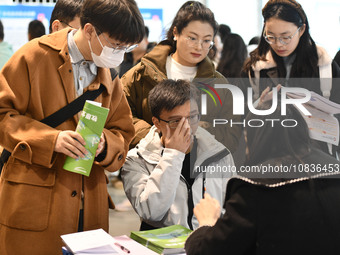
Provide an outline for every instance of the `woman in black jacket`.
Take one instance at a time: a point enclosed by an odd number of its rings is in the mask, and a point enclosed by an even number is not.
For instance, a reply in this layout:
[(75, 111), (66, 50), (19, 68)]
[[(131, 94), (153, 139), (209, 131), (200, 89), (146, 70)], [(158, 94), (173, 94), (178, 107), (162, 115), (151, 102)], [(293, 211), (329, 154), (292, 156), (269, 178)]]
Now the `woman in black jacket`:
[[(217, 211), (219, 204), (207, 194), (195, 208), (194, 212), (201, 226), (190, 235), (185, 246), (188, 255), (197, 254), (317, 254), (340, 254), (340, 207), (339, 203), (340, 197), (339, 161), (312, 146), (308, 133), (308, 128), (302, 116), (293, 106), (287, 105), (287, 116), (282, 116), (279, 107), (270, 116), (257, 116), (249, 113), (246, 119), (246, 123), (253, 118), (263, 122), (262, 128), (247, 126), (245, 130), (247, 153), (246, 164), (239, 171), (241, 175), (230, 180), (227, 187), (227, 195), (224, 207), (226, 211), (223, 217), (219, 219)], [(281, 122), (288, 119), (295, 120), (291, 122), (290, 127), (284, 127)], [(266, 102), (261, 108), (267, 109), (272, 105)], [(275, 119), (274, 124), (267, 119)]]

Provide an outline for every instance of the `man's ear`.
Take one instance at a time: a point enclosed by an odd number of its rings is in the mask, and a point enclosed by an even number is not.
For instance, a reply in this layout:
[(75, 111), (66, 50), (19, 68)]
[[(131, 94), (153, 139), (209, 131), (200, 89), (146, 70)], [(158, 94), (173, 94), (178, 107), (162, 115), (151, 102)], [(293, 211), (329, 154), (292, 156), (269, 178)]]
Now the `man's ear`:
[(157, 129), (161, 130), (160, 126), (160, 122), (158, 118), (154, 117), (152, 117), (152, 121), (153, 123), (157, 128)]
[(52, 24), (51, 29), (52, 27), (52, 33), (56, 32), (64, 28), (64, 27), (60, 21), (60, 20), (57, 19), (53, 21)]
[(86, 23), (83, 29), (85, 33), (85, 36), (87, 40), (90, 40), (92, 35), (95, 31), (94, 27), (90, 23)]

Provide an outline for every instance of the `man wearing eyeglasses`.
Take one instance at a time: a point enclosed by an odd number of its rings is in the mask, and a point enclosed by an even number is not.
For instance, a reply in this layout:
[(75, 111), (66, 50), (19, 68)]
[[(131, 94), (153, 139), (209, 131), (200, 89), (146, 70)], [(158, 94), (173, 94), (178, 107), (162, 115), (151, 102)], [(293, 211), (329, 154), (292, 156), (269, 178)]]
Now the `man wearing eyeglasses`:
[(81, 27), (80, 22), (80, 15), (81, 7), (83, 3), (83, 0), (58, 0), (53, 9), (51, 16), (49, 29), (50, 33), (56, 32), (60, 30), (68, 27), (76, 29), (78, 29)]
[[(112, 172), (118, 170), (124, 163), (129, 144), (134, 135), (131, 112), (118, 77), (112, 80), (109, 68), (118, 66), (122, 61), (124, 53), (130, 51), (144, 36), (144, 24), (142, 16), (134, 0), (85, 0), (80, 15), (81, 28), (77, 30), (64, 29), (29, 42), (16, 52), (3, 68), (0, 73), (0, 145), (12, 153), (2, 170), (0, 178), (0, 255), (41, 254), (61, 254), (62, 243), (60, 235), (78, 231), (102, 228), (108, 232), (108, 208), (113, 206), (107, 191), (107, 181), (104, 169)], [(74, 158), (86, 158), (85, 139), (75, 131), (80, 113), (73, 116), (54, 128), (39, 121), (56, 112), (86, 92), (97, 90), (104, 87), (101, 93), (95, 100), (110, 110), (96, 153), (96, 157), (89, 177), (67, 171), (63, 167), (66, 156)]]
[(135, 210), (142, 219), (141, 230), (152, 229), (177, 224), (193, 229), (198, 227), (197, 219), (193, 215), (193, 208), (207, 192), (221, 203), (224, 201), (227, 181), (233, 174), (232, 170), (234, 166), (233, 158), (227, 149), (220, 143), (207, 131), (199, 126), (200, 115), (199, 113), (197, 88), (186, 80), (173, 80), (169, 79), (161, 82), (150, 91), (148, 98), (151, 111), (153, 124), (148, 134), (139, 143), (135, 148), (129, 151), (126, 161), (122, 168), (122, 177), (126, 194)]

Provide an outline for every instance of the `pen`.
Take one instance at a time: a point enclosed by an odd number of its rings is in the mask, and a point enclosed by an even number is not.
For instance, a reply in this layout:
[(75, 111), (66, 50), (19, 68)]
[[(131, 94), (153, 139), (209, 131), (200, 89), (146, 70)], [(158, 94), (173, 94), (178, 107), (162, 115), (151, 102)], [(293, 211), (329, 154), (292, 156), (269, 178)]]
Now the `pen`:
[(117, 246), (123, 251), (127, 253), (131, 253), (129, 252), (131, 251), (122, 245), (116, 242), (114, 244)]
[(202, 198), (204, 198), (204, 195), (206, 191), (206, 182), (205, 173), (203, 174), (202, 187)]

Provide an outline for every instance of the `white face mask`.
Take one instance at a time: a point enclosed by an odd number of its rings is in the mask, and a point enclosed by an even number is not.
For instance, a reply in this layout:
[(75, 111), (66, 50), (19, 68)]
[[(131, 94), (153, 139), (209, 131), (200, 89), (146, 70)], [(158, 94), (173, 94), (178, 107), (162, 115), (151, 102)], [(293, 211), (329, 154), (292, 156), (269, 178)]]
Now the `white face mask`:
[(115, 50), (112, 48), (105, 46), (103, 46), (96, 32), (95, 31), (98, 40), (100, 44), (102, 47), (102, 51), (100, 55), (101, 56), (96, 55), (92, 50), (91, 44), (88, 40), (91, 53), (91, 55), (94, 62), (96, 66), (106, 68), (113, 68), (117, 67), (123, 62), (125, 51), (123, 50)]

